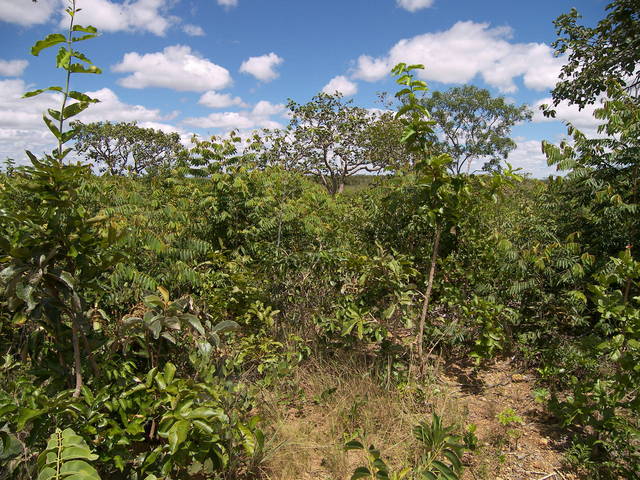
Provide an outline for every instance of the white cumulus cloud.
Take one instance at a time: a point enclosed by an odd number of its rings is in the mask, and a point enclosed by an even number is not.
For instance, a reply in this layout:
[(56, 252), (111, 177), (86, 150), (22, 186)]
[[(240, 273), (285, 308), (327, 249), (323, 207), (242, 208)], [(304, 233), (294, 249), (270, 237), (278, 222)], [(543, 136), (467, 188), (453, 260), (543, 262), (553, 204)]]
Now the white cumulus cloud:
[(163, 120), (164, 118), (158, 109), (149, 109), (141, 105), (133, 105), (122, 102), (112, 90), (108, 88), (103, 88), (97, 91), (87, 92), (88, 95), (101, 101), (93, 104), (86, 110), (77, 117), (85, 123), (105, 121), (118, 122), (129, 122), (134, 121), (143, 122), (147, 122)]
[(259, 80), (264, 82), (268, 82), (273, 80), (279, 76), (279, 73), (274, 69), (279, 65), (284, 61), (284, 60), (272, 51), (271, 53), (255, 57), (251, 57), (242, 63), (240, 67), (240, 72), (251, 74)]
[(24, 60), (4, 60), (0, 59), (0, 76), (16, 77), (21, 76), (24, 70), (28, 66), (28, 61)]
[(238, 0), (217, 0), (218, 5), (229, 8), (234, 7), (236, 7), (238, 4)]
[(345, 97), (351, 96), (357, 93), (358, 89), (356, 84), (344, 76), (337, 76), (332, 78), (328, 84), (323, 87), (322, 92), (328, 94), (341, 93)]
[(262, 100), (257, 103), (254, 107), (252, 111), (252, 115), (259, 118), (266, 117), (283, 113), (285, 110), (285, 106), (282, 104), (273, 104), (268, 101)]
[[(167, 0), (130, 0), (123, 2), (116, 2), (108, 0), (82, 0), (79, 5), (82, 9), (77, 15), (77, 23), (84, 25), (92, 25), (105, 32), (129, 31), (145, 31), (160, 36), (164, 36), (169, 27), (178, 20), (167, 13), (171, 2)], [(67, 17), (63, 14), (61, 24), (66, 25)]]
[(570, 105), (563, 101), (557, 106), (552, 108), (556, 111), (555, 118), (545, 117), (540, 107), (544, 104), (552, 106), (552, 98), (548, 97), (537, 101), (533, 106), (534, 115), (532, 121), (535, 122), (547, 122), (560, 121), (570, 123), (588, 136), (593, 137), (598, 136), (597, 129), (603, 122), (594, 117), (594, 111), (602, 106), (600, 103), (587, 105), (581, 110), (575, 105)]
[(434, 4), (433, 0), (396, 0), (398, 6), (407, 10), (413, 12), (430, 7)]
[[(134, 31), (151, 33), (160, 36), (164, 36), (169, 28), (180, 21), (178, 17), (171, 15), (168, 11), (176, 5), (174, 0), (83, 0), (77, 4), (81, 9), (76, 15), (76, 23), (84, 25), (92, 25), (104, 32)], [(68, 23), (68, 15), (64, 12), (68, 5), (67, 0), (39, 0), (35, 2), (24, 0), (0, 0), (0, 20), (25, 26), (46, 23), (58, 17), (60, 26), (66, 27)]]
[(387, 76), (394, 65), (400, 62), (425, 65), (425, 69), (418, 74), (422, 79), (450, 83), (468, 83), (479, 75), (490, 85), (497, 88), (505, 94), (517, 91), (514, 79), (521, 76), (525, 85), (529, 88), (543, 90), (554, 86), (564, 59), (554, 57), (552, 48), (542, 43), (510, 43), (512, 32), (508, 27), (490, 28), (489, 24), (465, 21), (456, 23), (449, 30), (423, 34), (407, 39), (401, 40), (392, 47), (386, 55), (377, 58), (365, 55), (359, 56), (352, 77), (368, 81), (377, 81)]
[(29, 26), (48, 22), (54, 12), (60, 4), (59, 0), (41, 0), (37, 2), (12, 0), (0, 0), (0, 21), (12, 23), (24, 26)]
[(273, 104), (264, 100), (257, 103), (252, 110), (248, 110), (237, 112), (220, 112), (212, 113), (205, 117), (188, 118), (184, 120), (185, 124), (198, 128), (211, 128), (227, 130), (238, 129), (242, 130), (262, 128), (282, 128), (282, 124), (270, 117), (283, 114), (287, 108), (281, 104)]
[(131, 52), (124, 55), (122, 62), (113, 67), (114, 72), (131, 72), (132, 74), (117, 81), (120, 85), (130, 88), (161, 87), (181, 91), (196, 91), (217, 90), (225, 88), (231, 84), (232, 80), (228, 70), (192, 52), (190, 47), (181, 45), (168, 46), (161, 52), (142, 54)]
[(236, 106), (244, 108), (247, 106), (240, 97), (233, 97), (229, 94), (224, 94), (218, 93), (214, 91), (208, 91), (203, 94), (200, 98), (198, 102), (200, 104), (212, 108), (227, 108), (232, 106)]
[(185, 33), (190, 36), (203, 36), (206, 34), (205, 33), (202, 27), (196, 25), (190, 24), (185, 24), (182, 28)]

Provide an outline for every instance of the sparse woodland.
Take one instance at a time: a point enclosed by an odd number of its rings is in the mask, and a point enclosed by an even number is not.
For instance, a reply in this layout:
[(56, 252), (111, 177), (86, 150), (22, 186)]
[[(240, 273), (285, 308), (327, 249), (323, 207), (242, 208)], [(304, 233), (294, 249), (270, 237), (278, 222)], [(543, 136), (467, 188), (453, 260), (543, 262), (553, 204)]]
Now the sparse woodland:
[[(541, 145), (549, 161), (564, 173), (544, 181), (523, 177), (502, 161), (513, 147), (509, 128), (532, 116), (526, 107), (511, 106), (472, 87), (433, 95), (415, 73), (423, 66), (398, 64), (391, 73), (397, 81), (395, 112), (376, 115), (325, 93), (303, 106), (290, 101), (291, 123), (287, 130), (263, 132), (249, 140), (238, 137), (195, 139), (187, 149), (173, 136), (131, 124), (83, 124), (72, 120), (95, 100), (73, 88), (75, 75), (101, 73), (89, 60), (95, 27), (75, 25), (76, 1), (69, 1), (69, 31), (36, 41), (31, 53), (53, 49), (62, 87), (41, 87), (60, 95), (60, 105), (42, 113), (58, 145), (48, 156), (26, 152), (25, 166), (6, 165), (0, 184), (0, 479), (349, 479), (640, 478), (640, 170), (640, 107), (636, 93), (640, 22), (637, 1), (615, 0), (595, 28), (582, 27), (575, 10), (557, 19), (557, 52), (571, 52), (552, 99), (585, 105), (604, 98), (596, 114), (603, 124), (596, 139), (569, 125), (570, 142)], [(472, 174), (467, 165), (486, 160), (484, 174)]]

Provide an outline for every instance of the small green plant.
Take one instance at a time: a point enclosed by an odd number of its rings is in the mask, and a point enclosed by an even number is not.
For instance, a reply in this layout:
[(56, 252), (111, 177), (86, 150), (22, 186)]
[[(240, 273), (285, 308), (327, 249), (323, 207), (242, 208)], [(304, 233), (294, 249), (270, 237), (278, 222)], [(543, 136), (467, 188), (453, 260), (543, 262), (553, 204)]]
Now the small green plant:
[(454, 425), (444, 426), (439, 416), (434, 413), (430, 424), (422, 422), (414, 428), (413, 432), (416, 439), (420, 442), (422, 449), (422, 457), (418, 470), (423, 478), (430, 480), (444, 479), (449, 480), (458, 480), (463, 469), (461, 458), (465, 447), (458, 435), (453, 434)]
[(496, 418), (501, 425), (505, 426), (509, 426), (516, 425), (524, 423), (522, 417), (517, 414), (513, 409), (509, 407), (510, 408), (506, 408), (497, 414)]
[[(49, 109), (43, 116), (44, 122), (58, 141), (58, 147), (52, 156), (61, 162), (71, 149), (63, 150), (63, 146), (77, 135), (77, 129), (73, 128), (67, 132), (63, 131), (65, 121), (77, 115), (88, 108), (90, 104), (98, 101), (81, 92), (70, 90), (71, 74), (83, 73), (98, 74), (102, 73), (100, 68), (96, 67), (82, 52), (74, 49), (75, 43), (96, 37), (99, 33), (94, 26), (82, 26), (74, 24), (75, 16), (79, 10), (76, 6), (76, 0), (70, 0), (65, 11), (70, 16), (69, 28), (66, 36), (60, 33), (51, 34), (35, 43), (31, 50), (32, 55), (38, 56), (42, 50), (59, 45), (56, 61), (56, 67), (65, 70), (65, 87), (53, 86), (24, 93), (24, 97), (30, 97), (38, 95), (46, 91), (61, 92), (62, 100), (60, 110)], [(27, 152), (32, 161), (37, 159), (33, 154)], [(68, 104), (69, 100), (76, 100), (76, 102)]]
[(464, 436), (463, 434), (463, 439), (465, 447), (469, 450), (476, 450), (479, 445), (479, 440), (476, 434), (477, 429), (477, 425), (472, 423), (466, 426)]
[(510, 407), (506, 408), (496, 415), (496, 418), (502, 427), (504, 427), (506, 437), (510, 440), (514, 440), (516, 449), (518, 445), (518, 441), (522, 435), (522, 432), (516, 427), (523, 424), (524, 422), (523, 418), (519, 415)]
[(220, 334), (232, 330), (237, 330), (239, 326), (235, 321), (227, 320), (220, 322), (214, 326), (208, 321), (203, 322), (193, 313), (194, 309), (192, 299), (186, 296), (172, 301), (168, 290), (163, 287), (158, 287), (159, 295), (148, 295), (143, 300), (145, 307), (149, 309), (142, 317), (133, 316), (127, 317), (123, 320), (124, 325), (138, 327), (142, 330), (141, 334), (135, 337), (142, 348), (145, 356), (149, 357), (152, 368), (159, 366), (159, 358), (162, 354), (162, 347), (161, 338), (172, 344), (176, 344), (178, 339), (176, 333), (181, 333), (182, 338), (189, 337), (199, 353), (209, 356), (214, 347), (219, 347), (221, 342)]
[(45, 450), (37, 458), (38, 473), (37, 480), (100, 480), (99, 474), (89, 462), (96, 460), (98, 456), (93, 454), (82, 437), (78, 436), (72, 429), (68, 428), (62, 431), (58, 428), (50, 437)]
[(534, 401), (538, 403), (544, 404), (548, 401), (550, 397), (550, 393), (548, 389), (546, 388), (538, 388), (533, 391)]
[(348, 442), (344, 445), (344, 450), (361, 450), (365, 451), (367, 464), (366, 466), (360, 466), (355, 469), (350, 480), (366, 479), (375, 480), (400, 480), (404, 478), (411, 472), (410, 468), (406, 467), (397, 472), (392, 472), (389, 467), (383, 459), (379, 451), (372, 445), (365, 449), (363, 444), (359, 439), (355, 439)]

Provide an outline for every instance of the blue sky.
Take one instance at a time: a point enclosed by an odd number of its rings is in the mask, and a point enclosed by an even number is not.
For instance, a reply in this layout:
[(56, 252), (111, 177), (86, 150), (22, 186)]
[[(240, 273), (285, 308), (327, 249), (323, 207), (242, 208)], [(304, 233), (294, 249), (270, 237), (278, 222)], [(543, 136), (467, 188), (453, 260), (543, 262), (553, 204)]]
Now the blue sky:
[[(377, 92), (396, 90), (388, 70), (399, 61), (426, 64), (423, 77), (435, 91), (469, 82), (534, 108), (547, 99), (564, 59), (554, 57), (550, 45), (556, 37), (552, 21), (575, 6), (583, 15), (585, 24), (594, 24), (603, 17), (606, 0), (540, 0), (536, 2), (485, 0), (212, 0), (76, 0), (82, 10), (77, 21), (98, 27), (103, 35), (79, 46), (104, 72), (101, 76), (76, 75), (73, 88), (91, 92), (102, 101), (84, 114), (83, 121), (137, 121), (142, 125), (181, 133), (186, 140), (193, 132), (200, 135), (221, 134), (235, 127), (246, 133), (258, 128), (285, 126), (287, 98), (303, 103), (320, 91), (340, 91), (359, 106), (376, 108)], [(49, 33), (62, 30), (64, 0), (0, 0), (0, 114), (0, 160), (9, 156), (21, 161), (25, 147), (40, 153), (52, 143), (41, 122), (41, 110), (57, 103), (51, 94), (25, 100), (18, 99), (25, 90), (63, 83), (63, 75), (53, 67), (55, 51), (44, 52), (37, 58), (28, 54), (32, 43)], [(561, 121), (550, 122), (537, 113), (533, 122), (516, 127), (512, 133), (519, 146), (509, 160), (538, 177), (550, 173), (540, 152), (540, 140), (558, 141), (566, 130)], [(583, 111), (561, 105), (557, 116), (593, 133), (597, 125), (589, 108)]]

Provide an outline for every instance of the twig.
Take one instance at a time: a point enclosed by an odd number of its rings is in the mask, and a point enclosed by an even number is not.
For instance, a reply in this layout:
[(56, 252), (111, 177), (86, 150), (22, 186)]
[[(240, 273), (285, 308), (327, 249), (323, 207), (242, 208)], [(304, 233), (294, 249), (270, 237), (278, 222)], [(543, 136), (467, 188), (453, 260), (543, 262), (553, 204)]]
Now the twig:
[(546, 475), (538, 479), (539, 480), (544, 480), (552, 477), (558, 474), (556, 473), (558, 472), (553, 472), (551, 473)]

